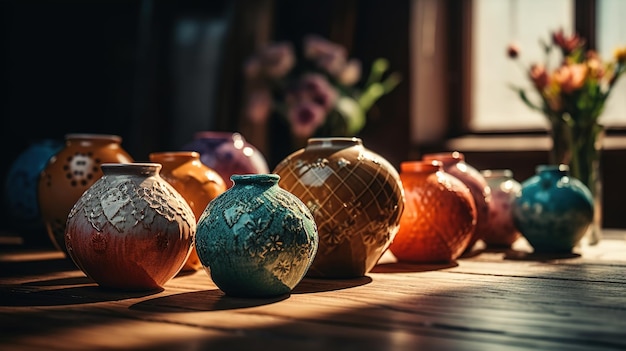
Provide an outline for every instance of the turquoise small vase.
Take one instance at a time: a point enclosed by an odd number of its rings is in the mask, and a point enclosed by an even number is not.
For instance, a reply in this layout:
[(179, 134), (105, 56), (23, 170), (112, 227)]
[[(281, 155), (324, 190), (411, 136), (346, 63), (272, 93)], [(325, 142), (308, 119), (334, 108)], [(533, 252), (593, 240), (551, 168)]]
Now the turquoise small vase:
[(226, 295), (240, 297), (269, 297), (289, 294), (302, 279), (307, 272), (314, 258), (318, 248), (318, 233), (316, 224), (310, 211), (298, 197), (279, 187), (278, 183), (280, 176), (273, 174), (247, 174), (245, 175), (232, 175), (233, 186), (210, 202), (198, 221), (196, 236), (196, 250), (202, 264), (214, 282)]
[(569, 175), (569, 167), (565, 165), (539, 165), (536, 170), (536, 174), (523, 182), (521, 189), (514, 200), (512, 208), (514, 224), (533, 248), (535, 253), (571, 253), (573, 249), (583, 237), (593, 220), (594, 206), (592, 194), (588, 188), (579, 180)]

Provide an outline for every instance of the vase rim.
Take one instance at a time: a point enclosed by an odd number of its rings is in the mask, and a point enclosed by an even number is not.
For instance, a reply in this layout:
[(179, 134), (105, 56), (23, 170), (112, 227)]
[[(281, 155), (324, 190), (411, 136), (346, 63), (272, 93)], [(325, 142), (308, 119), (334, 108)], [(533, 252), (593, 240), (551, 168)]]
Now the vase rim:
[(435, 160), (430, 161), (418, 160), (411, 161), (407, 161), (401, 162), (400, 166), (401, 172), (435, 172), (440, 171), (443, 165), (441, 161)]
[(194, 134), (194, 139), (205, 138), (213, 138), (224, 139), (239, 138), (243, 139), (243, 136), (239, 133), (237, 132), (221, 131), (205, 130), (203, 131), (196, 131)]
[(116, 143), (121, 143), (122, 141), (121, 136), (112, 134), (105, 134), (83, 133), (69, 133), (65, 135), (65, 141), (72, 140), (99, 140), (110, 141)]
[(499, 177), (512, 178), (513, 176), (513, 171), (510, 169), (485, 169), (480, 171), (481, 175), (486, 178), (501, 178)]
[(150, 175), (159, 173), (162, 167), (161, 163), (145, 162), (134, 162), (130, 163), (103, 163), (100, 167), (104, 174), (133, 174)]
[(159, 163), (161, 161), (167, 162), (180, 161), (185, 161), (199, 159), (200, 157), (200, 153), (195, 151), (164, 151), (162, 152), (153, 152), (149, 154), (149, 158), (151, 162), (155, 163)]
[(363, 146), (362, 139), (357, 137), (312, 137), (307, 140), (306, 148), (326, 147), (335, 146), (355, 146), (353, 145)]
[(261, 173), (259, 174), (234, 174), (230, 176), (232, 182), (238, 184), (262, 184), (264, 183), (277, 184), (280, 179), (280, 175), (273, 173)]
[(564, 164), (541, 164), (536, 167), (536, 173), (547, 172), (556, 172), (565, 173), (569, 172), (570, 169), (568, 165)]
[(441, 161), (445, 165), (456, 162), (460, 162), (465, 160), (465, 157), (463, 153), (456, 151), (446, 152), (429, 153), (422, 155), (422, 159), (426, 161), (437, 160)]

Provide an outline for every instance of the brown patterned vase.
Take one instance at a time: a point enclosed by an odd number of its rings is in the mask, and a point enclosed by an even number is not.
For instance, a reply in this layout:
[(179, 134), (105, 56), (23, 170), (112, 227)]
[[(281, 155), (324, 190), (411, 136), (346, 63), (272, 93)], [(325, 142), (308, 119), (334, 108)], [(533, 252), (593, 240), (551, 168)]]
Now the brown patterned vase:
[(128, 290), (146, 290), (159, 289), (179, 272), (191, 251), (196, 231), (196, 221), (192, 211), (184, 198), (167, 182), (159, 176), (160, 164), (152, 163), (133, 163), (131, 164), (102, 164), (104, 175), (79, 198), (68, 217), (65, 240), (69, 256), (84, 273), (103, 287)]
[(401, 218), (399, 231), (389, 249), (400, 262), (430, 263), (449, 262), (456, 260), (465, 250), (474, 232), (476, 223), (476, 211), (473, 198), (468, 187), (458, 179), (443, 171), (440, 162), (409, 161), (401, 163), (401, 169), (400, 176), (405, 192), (406, 201), (405, 210)]
[(295, 152), (288, 156), (278, 164), (274, 171), (281, 177), (280, 182), (281, 187), (299, 197), (311, 211), (317, 223), (319, 235), (319, 246), (317, 254), (307, 274), (309, 277), (332, 278), (351, 278), (362, 277), (372, 269), (391, 242), (398, 230), (400, 218), (404, 209), (404, 195), (399, 175), (395, 169), (386, 159), (364, 147), (361, 138), (310, 138), (306, 147)]
[(58, 249), (66, 252), (66, 246), (64, 242), (65, 227), (68, 215), (72, 207), (83, 193), (103, 175), (100, 167), (102, 163), (128, 163), (133, 162), (132, 158), (121, 146), (121, 137), (115, 135), (97, 134), (67, 134), (65, 138), (66, 144), (56, 155), (51, 158), (41, 174), (38, 186), (38, 202), (40, 207), (41, 215), (50, 238)]
[[(208, 203), (226, 190), (226, 186), (224, 181), (220, 175), (214, 170), (208, 167), (201, 162), (199, 153), (191, 151), (178, 151), (174, 152), (156, 152), (148, 154), (151, 162), (158, 163), (162, 165), (160, 173), (161, 177), (171, 185), (180, 193), (190, 206), (197, 222), (202, 214)], [(193, 271), (203, 268), (194, 246), (185, 264), (181, 271)]]

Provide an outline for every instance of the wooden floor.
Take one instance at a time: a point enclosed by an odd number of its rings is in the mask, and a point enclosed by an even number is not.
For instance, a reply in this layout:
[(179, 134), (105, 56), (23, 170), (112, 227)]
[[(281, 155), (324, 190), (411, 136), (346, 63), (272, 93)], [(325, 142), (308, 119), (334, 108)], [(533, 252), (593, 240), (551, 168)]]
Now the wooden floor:
[(449, 265), (413, 265), (396, 263), (387, 255), (368, 277), (349, 280), (304, 279), (289, 296), (269, 299), (247, 299), (226, 297), (212, 282), (205, 271), (179, 276), (168, 283), (163, 291), (138, 293), (110, 291), (99, 288), (59, 252), (7, 244), (0, 246), (0, 350), (87, 350), (106, 349), (153, 350), (391, 350), (626, 350), (626, 231), (606, 231), (603, 241), (597, 246), (583, 246), (577, 254), (559, 257), (533, 256), (522, 238), (511, 251), (478, 251)]

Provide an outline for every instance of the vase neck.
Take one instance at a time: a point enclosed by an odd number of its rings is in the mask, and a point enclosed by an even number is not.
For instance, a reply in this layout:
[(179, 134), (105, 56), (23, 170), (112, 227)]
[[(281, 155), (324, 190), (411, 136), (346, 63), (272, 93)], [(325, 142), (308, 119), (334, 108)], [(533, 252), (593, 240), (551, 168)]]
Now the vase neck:
[(164, 166), (166, 165), (172, 168), (178, 167), (186, 163), (194, 161), (199, 161), (200, 153), (193, 151), (179, 151), (175, 152), (160, 152), (150, 153), (149, 156), (150, 161), (155, 163), (159, 163)]
[(425, 161), (440, 161), (443, 165), (445, 167), (461, 162), (465, 160), (464, 154), (459, 152), (455, 151), (453, 152), (435, 153), (423, 155), (422, 159)]
[(162, 167), (162, 165), (158, 163), (105, 163), (100, 166), (104, 175), (123, 175), (152, 176), (158, 175)]
[(117, 145), (121, 144), (122, 139), (119, 135), (101, 134), (65, 134), (65, 140), (67, 145), (74, 145), (87, 146), (96, 144), (101, 145), (113, 144)]
[(423, 173), (427, 174), (434, 173), (441, 170), (442, 164), (440, 161), (407, 161), (400, 164), (401, 172), (406, 173)]
[(280, 180), (280, 176), (276, 174), (235, 174), (230, 177), (234, 184), (235, 185), (253, 185), (269, 187), (277, 185), (279, 180)]

